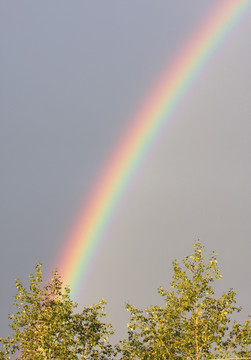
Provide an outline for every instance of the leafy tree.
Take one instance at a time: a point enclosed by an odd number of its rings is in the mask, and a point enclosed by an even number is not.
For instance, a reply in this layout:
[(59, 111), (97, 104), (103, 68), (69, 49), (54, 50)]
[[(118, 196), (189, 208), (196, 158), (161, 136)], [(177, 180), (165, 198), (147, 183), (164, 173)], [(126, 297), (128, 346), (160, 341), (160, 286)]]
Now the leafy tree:
[(236, 321), (232, 321), (230, 317), (234, 312), (238, 312), (242, 309), (235, 306), (237, 296), (232, 288), (218, 298), (215, 297), (211, 284), (215, 279), (220, 279), (221, 276), (217, 265), (216, 254), (213, 253), (208, 263), (204, 262), (203, 253), (204, 249), (198, 240), (194, 246), (194, 253), (190, 256), (185, 257), (183, 261), (185, 270), (178, 264), (177, 259), (173, 263), (174, 276), (171, 285), (171, 290), (167, 291), (160, 287), (158, 292), (164, 299), (165, 307), (151, 306), (142, 311), (129, 304), (125, 306), (131, 314), (130, 321), (128, 325), (128, 339), (121, 342), (119, 350), (125, 360), (135, 360), (140, 359), (144, 360), (189, 359), (193, 360), (222, 358), (227, 359), (232, 357), (243, 358), (251, 358), (251, 318), (241, 325)]
[(73, 359), (88, 359), (102, 360), (111, 359), (114, 353), (112, 346), (107, 341), (109, 337), (113, 332), (110, 323), (108, 325), (101, 321), (105, 314), (104, 309), (105, 301), (103, 300), (98, 304), (83, 309), (82, 313), (75, 313), (74, 309), (78, 306), (70, 300), (70, 292), (69, 288), (62, 289), (62, 283), (57, 272), (54, 272), (51, 280), (48, 285), (43, 286), (42, 277), (42, 268), (40, 263), (36, 267), (36, 272), (35, 276), (31, 273), (29, 291), (24, 287), (18, 279), (16, 281), (17, 293), (15, 297), (15, 305), (18, 311), (8, 317), (13, 320), (9, 327), (13, 330), (13, 337), (0, 338), (4, 350), (0, 352), (0, 359), (11, 359), (11, 355), (18, 353), (18, 359), (46, 360)]

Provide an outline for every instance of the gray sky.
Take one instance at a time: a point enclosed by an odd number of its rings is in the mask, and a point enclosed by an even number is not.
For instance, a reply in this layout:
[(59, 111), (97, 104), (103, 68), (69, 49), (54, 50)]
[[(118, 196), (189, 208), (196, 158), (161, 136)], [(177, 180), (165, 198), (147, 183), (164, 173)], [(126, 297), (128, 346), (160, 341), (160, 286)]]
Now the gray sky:
[[(14, 279), (18, 277), (25, 283), (39, 260), (48, 274), (98, 174), (130, 120), (175, 54), (207, 13), (219, 1), (207, 0), (174, 1), (168, 0), (148, 1), (83, 1), (45, 0), (40, 2), (32, 0), (7, 1), (1, 0), (0, 5), (1, 90), (0, 155), (1, 166), (0, 197), (1, 246), (0, 259), (0, 324), (1, 336), (8, 335), (7, 314), (11, 312), (15, 287)], [(108, 300), (107, 312), (118, 333), (124, 335), (127, 316), (124, 306), (125, 301), (143, 307), (159, 301), (156, 289), (160, 284), (167, 288), (172, 276), (171, 261), (176, 258), (181, 259), (193, 251), (194, 240), (200, 238), (208, 253), (215, 250), (218, 254), (223, 277), (216, 289), (227, 290), (232, 287), (237, 291), (239, 302), (243, 307), (243, 319), (250, 313), (251, 193), (251, 147), (250, 96), (251, 92), (250, 49), (251, 25), (250, 13), (227, 41), (204, 73), (179, 115), (153, 152), (136, 180), (94, 261), (88, 277), (87, 288), (80, 288), (78, 301), (79, 305), (89, 305), (104, 297)]]

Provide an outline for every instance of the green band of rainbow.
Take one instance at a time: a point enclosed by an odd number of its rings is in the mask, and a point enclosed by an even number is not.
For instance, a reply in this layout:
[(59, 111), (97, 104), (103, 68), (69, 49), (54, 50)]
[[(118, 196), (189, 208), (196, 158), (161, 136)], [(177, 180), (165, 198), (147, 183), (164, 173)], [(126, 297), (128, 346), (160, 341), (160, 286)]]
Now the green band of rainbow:
[(82, 287), (86, 277), (86, 273), (96, 250), (104, 238), (106, 230), (111, 221), (126, 190), (131, 182), (143, 160), (164, 129), (171, 121), (173, 113), (178, 109), (185, 95), (192, 87), (201, 72), (205, 67), (216, 51), (234, 27), (247, 12), (251, 4), (250, 0), (225, 0), (219, 2), (218, 6), (197, 31), (190, 39), (163, 76), (161, 81), (150, 95), (139, 112), (134, 118), (128, 132), (122, 138), (113, 156), (105, 167), (98, 180), (89, 200), (85, 205), (84, 210), (80, 215), (76, 225), (63, 247), (61, 254), (56, 264), (64, 283), (70, 286), (74, 297), (78, 289)]

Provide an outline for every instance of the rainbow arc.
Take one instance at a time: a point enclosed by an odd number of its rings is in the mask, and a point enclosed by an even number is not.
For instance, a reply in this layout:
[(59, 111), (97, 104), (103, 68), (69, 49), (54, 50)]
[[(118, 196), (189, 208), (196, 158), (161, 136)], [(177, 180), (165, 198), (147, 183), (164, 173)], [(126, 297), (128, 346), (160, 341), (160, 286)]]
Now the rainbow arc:
[(247, 0), (225, 0), (219, 2), (217, 6), (193, 35), (188, 40), (185, 46), (173, 60), (172, 64), (163, 75), (161, 81), (157, 84), (132, 120), (129, 130), (122, 137), (117, 148), (113, 153), (115, 154), (104, 167), (94, 187), (89, 199), (84, 205), (83, 210), (79, 216), (75, 226), (63, 246), (56, 263), (57, 267), (65, 285), (69, 285), (72, 291), (73, 296), (76, 296), (77, 291), (85, 279), (88, 269), (94, 257), (96, 250), (103, 240), (108, 227), (129, 185), (133, 180), (142, 162), (150, 151), (160, 135), (175, 118), (175, 113), (181, 105), (185, 97), (193, 87), (199, 77), (217, 51), (251, 7), (251, 2)]

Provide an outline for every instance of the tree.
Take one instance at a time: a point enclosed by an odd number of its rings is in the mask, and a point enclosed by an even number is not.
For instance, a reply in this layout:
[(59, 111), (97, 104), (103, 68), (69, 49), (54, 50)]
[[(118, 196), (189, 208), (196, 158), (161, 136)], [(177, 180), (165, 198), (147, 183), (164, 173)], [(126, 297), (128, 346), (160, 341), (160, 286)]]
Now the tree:
[(174, 276), (171, 285), (171, 290), (167, 291), (160, 287), (157, 292), (164, 298), (164, 307), (156, 306), (151, 306), (142, 311), (127, 303), (126, 307), (130, 314), (130, 321), (128, 325), (128, 339), (121, 342), (119, 350), (125, 360), (133, 359), (152, 360), (167, 360), (190, 359), (194, 360), (237, 357), (238, 358), (251, 358), (251, 325), (250, 318), (242, 325), (236, 321), (232, 321), (230, 317), (234, 312), (238, 312), (242, 309), (235, 306), (236, 296), (233, 288), (216, 299), (211, 283), (221, 277), (216, 258), (216, 254), (214, 252), (206, 265), (202, 254), (204, 249), (198, 240), (194, 246), (194, 253), (190, 256), (185, 257), (183, 261), (185, 270), (178, 264), (176, 259), (173, 263)]
[(27, 290), (17, 278), (16, 283), (17, 293), (15, 297), (15, 305), (17, 308), (17, 313), (8, 316), (12, 321), (10, 327), (13, 331), (13, 337), (0, 338), (4, 350), (0, 352), (0, 359), (11, 359), (11, 354), (18, 353), (18, 359), (46, 360), (87, 359), (104, 360), (112, 358), (114, 351), (112, 347), (107, 341), (109, 337), (113, 332), (111, 325), (101, 321), (101, 318), (105, 316), (104, 308), (105, 302), (103, 299), (99, 304), (84, 308), (81, 313), (75, 313), (74, 310), (78, 305), (71, 301), (69, 288), (62, 289), (62, 283), (57, 272), (53, 272), (53, 276), (50, 282), (43, 287), (41, 263), (36, 266), (36, 272), (35, 276), (31, 273), (29, 290)]

